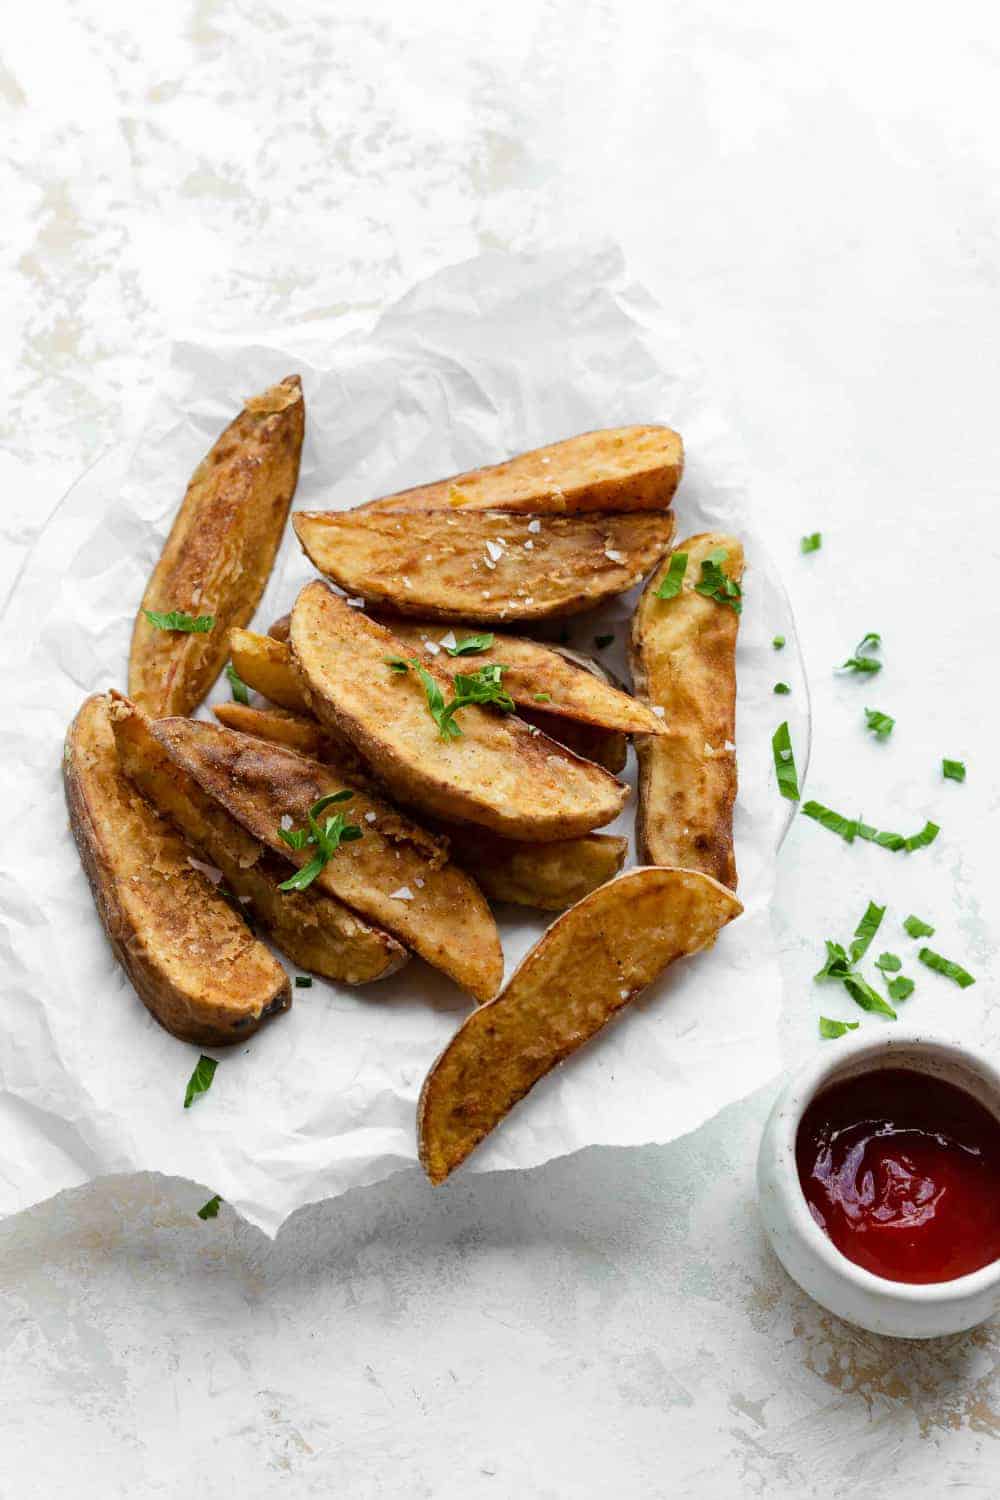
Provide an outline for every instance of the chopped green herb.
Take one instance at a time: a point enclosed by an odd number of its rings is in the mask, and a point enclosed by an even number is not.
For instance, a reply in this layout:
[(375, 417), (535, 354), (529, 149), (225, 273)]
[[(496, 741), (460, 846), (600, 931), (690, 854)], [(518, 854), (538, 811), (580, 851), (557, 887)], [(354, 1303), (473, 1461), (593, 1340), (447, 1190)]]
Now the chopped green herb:
[(783, 649), (786, 643), (786, 638), (782, 635), (777, 635), (773, 637), (772, 645), (775, 650), (779, 650)]
[(905, 918), (903, 925), (910, 937), (915, 939), (925, 936), (934, 935), (935, 928), (921, 919), (911, 914)]
[(464, 638), (454, 646), (445, 646), (444, 648), (448, 655), (455, 657), (479, 653), (488, 650), (494, 645), (495, 636), (491, 631), (468, 636)]
[(859, 1028), (860, 1022), (845, 1022), (821, 1016), (819, 1020), (819, 1026), (820, 1036), (825, 1039), (836, 1039), (848, 1032)]
[(471, 674), (456, 674), (453, 681), (454, 697), (446, 704), (440, 687), (436, 680), (416, 659), (387, 658), (386, 663), (396, 672), (407, 672), (411, 666), (421, 679), (424, 688), (428, 710), (437, 725), (443, 739), (455, 739), (462, 736), (462, 731), (454, 720), (454, 716), (460, 709), (472, 704), (496, 706), (504, 712), (513, 712), (515, 706), (513, 700), (502, 684), (502, 674), (508, 668), (502, 663), (487, 663)]
[(865, 708), (866, 722), (866, 727), (874, 733), (879, 739), (887, 739), (891, 734), (896, 722), (893, 717), (877, 710)]
[(880, 906), (869, 900), (866, 910), (857, 927), (850, 949), (852, 963), (857, 963), (866, 952), (878, 930), (884, 917), (886, 906)]
[(800, 543), (800, 549), (802, 554), (808, 554), (820, 550), (822, 543), (822, 538), (821, 533), (817, 532), (801, 538)]
[(297, 975), (295, 978), (295, 988), (311, 988), (313, 984), (313, 980), (311, 976), (307, 975)]
[(943, 957), (927, 947), (922, 947), (918, 954), (919, 959), (930, 969), (951, 979), (963, 989), (975, 984), (975, 978), (960, 965)]
[(250, 701), (249, 689), (247, 685), (240, 677), (233, 664), (228, 662), (225, 669), (225, 674), (230, 684), (233, 699), (241, 704), (249, 705)]
[(144, 614), (151, 625), (160, 630), (189, 633), (206, 633), (211, 631), (215, 623), (215, 616), (207, 615), (194, 617), (185, 612), (176, 610), (164, 613), (143, 609)]
[(897, 973), (902, 967), (902, 961), (900, 957), (889, 952), (883, 952), (875, 961), (875, 966), (880, 969), (883, 973)]
[(847, 953), (842, 945), (832, 940), (826, 939), (825, 944), (827, 956), (823, 967), (814, 976), (815, 981), (826, 979), (844, 979), (850, 971), (850, 961)]
[(656, 592), (656, 598), (667, 600), (674, 598), (680, 593), (688, 562), (688, 554), (684, 552), (675, 552), (671, 558), (667, 573)]
[(599, 649), (604, 649), (616, 639), (613, 633), (608, 634), (599, 635), (594, 638), (595, 646)]
[(398, 657), (389, 657), (384, 659), (385, 664), (389, 666), (392, 671), (402, 674), (408, 672), (410, 664), (402, 658)]
[(836, 833), (850, 843), (859, 838), (894, 851), (911, 851), (932, 843), (940, 831), (939, 826), (929, 821), (919, 833), (908, 837), (892, 832), (880, 832), (859, 818), (849, 819), (815, 801), (811, 800), (802, 805), (802, 813), (818, 822), (829, 831)]
[(774, 694), (781, 695), (786, 695), (790, 694), (791, 690), (790, 686), (784, 682), (777, 682), (774, 686), (773, 690)]
[(966, 777), (966, 768), (964, 763), (959, 761), (947, 759), (942, 759), (942, 771), (944, 779), (949, 779), (960, 783), (965, 781)]
[(906, 1000), (912, 993), (915, 987), (914, 981), (908, 977), (900, 975), (888, 983), (887, 988), (892, 1001), (899, 1002)]
[(855, 973), (845, 975), (842, 981), (847, 991), (859, 1006), (866, 1011), (883, 1015), (896, 1020), (896, 1014), (891, 1005), (881, 997), (863, 977)]
[(882, 663), (874, 659), (868, 652), (881, 647), (881, 636), (875, 632), (868, 632), (855, 649), (855, 654), (847, 659), (842, 665), (841, 670), (846, 670), (858, 673), (873, 674), (879, 672), (882, 668)]
[(321, 872), (342, 843), (352, 842), (363, 837), (359, 826), (346, 823), (343, 813), (338, 812), (321, 824), (317, 821), (326, 808), (335, 803), (349, 800), (355, 795), (349, 789), (326, 795), (313, 804), (307, 813), (308, 829), (278, 829), (278, 835), (292, 850), (301, 850), (309, 846), (315, 846), (317, 852), (313, 859), (302, 866), (288, 879), (278, 886), (279, 892), (300, 891), (308, 888)]
[(723, 571), (722, 564), (726, 561), (728, 554), (725, 548), (716, 548), (702, 561), (699, 581), (694, 584), (695, 591), (701, 595), (710, 598), (723, 605), (729, 605), (737, 615), (742, 612), (742, 591), (740, 585)]
[(219, 1212), (220, 1206), (222, 1201), (220, 1195), (216, 1194), (205, 1203), (197, 1212), (199, 1219), (206, 1221), (217, 1217)]
[(773, 757), (778, 786), (781, 795), (789, 800), (797, 801), (799, 797), (798, 779), (787, 720), (776, 729), (772, 738)]
[(195, 1099), (206, 1092), (211, 1087), (217, 1066), (217, 1060), (201, 1054), (187, 1085), (184, 1100), (184, 1109), (190, 1108)]
[(533, 701), (540, 702), (551, 702), (551, 694), (547, 692), (541, 692), (533, 695)]

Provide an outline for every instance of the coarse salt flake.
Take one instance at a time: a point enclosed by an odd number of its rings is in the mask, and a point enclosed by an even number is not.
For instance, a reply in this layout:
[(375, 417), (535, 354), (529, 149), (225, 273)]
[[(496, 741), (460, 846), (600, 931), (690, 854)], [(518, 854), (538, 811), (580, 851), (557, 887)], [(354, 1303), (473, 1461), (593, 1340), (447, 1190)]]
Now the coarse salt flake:
[(658, 705), (654, 705), (650, 708), (653, 714), (660, 718), (665, 718), (665, 711), (664, 707)]
[(487, 540), (485, 545), (490, 558), (495, 562), (501, 558), (503, 554), (503, 546), (501, 542), (496, 542), (492, 540)]
[(457, 639), (453, 630), (449, 630), (445, 635), (440, 638), (439, 645), (447, 649), (454, 649), (457, 645)]
[(537, 518), (533, 518), (528, 524), (527, 530), (532, 533), (537, 533), (541, 531), (541, 521)]
[(364, 814), (364, 820), (370, 824), (374, 824), (376, 820), (376, 813), (373, 811), (369, 811)]
[(390, 894), (390, 899), (404, 900), (409, 901), (414, 899), (413, 893), (409, 886), (403, 885)]
[(435, 642), (425, 638), (422, 642), (423, 647), (433, 656), (440, 654), (441, 647)]
[(363, 609), (365, 604), (364, 598), (359, 597), (348, 598), (346, 602), (349, 607), (356, 609)]
[(525, 541), (523, 545), (525, 550), (533, 550), (534, 546), (534, 542), (530, 538)]
[(214, 885), (218, 885), (221, 881), (223, 877), (222, 871), (216, 867), (189, 856), (187, 860), (189, 865), (203, 874)]
[(280, 825), (283, 830), (290, 830), (293, 825), (293, 821), (291, 817), (287, 812), (281, 816)]
[(627, 560), (626, 555), (609, 547), (605, 546), (604, 555), (613, 562), (619, 564), (624, 564)]

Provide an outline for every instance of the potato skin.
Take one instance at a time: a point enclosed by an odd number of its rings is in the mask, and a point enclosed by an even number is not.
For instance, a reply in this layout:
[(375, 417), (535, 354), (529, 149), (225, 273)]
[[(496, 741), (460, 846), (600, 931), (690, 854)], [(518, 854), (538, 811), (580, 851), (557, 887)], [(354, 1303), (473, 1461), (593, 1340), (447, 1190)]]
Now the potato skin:
[[(471, 875), (488, 899), (548, 910), (562, 910), (620, 871), (627, 852), (627, 839), (598, 833), (548, 844), (530, 843), (489, 835), (485, 830), (440, 821), (427, 824), (447, 840), (453, 861)], [(352, 785), (375, 791), (375, 779), (348, 745), (332, 738), (315, 719), (272, 708), (258, 708), (234, 703), (215, 706), (214, 712), (222, 725), (281, 744), (320, 761), (332, 760), (343, 768)], [(615, 738), (608, 731), (589, 731)]]
[(630, 871), (605, 884), (557, 919), (523, 960), (500, 995), (468, 1017), (432, 1067), (423, 1085), (418, 1108), (418, 1143), (421, 1163), (433, 1185), (443, 1181), (546, 1073), (588, 1041), (676, 959), (712, 944), (719, 930), (743, 910), (732, 892), (698, 871), (646, 867)]
[(70, 823), (104, 928), (115, 953), (144, 1004), (164, 1028), (183, 1041), (218, 1047), (246, 1040), (266, 1017), (291, 1006), (290, 984), (284, 970), (191, 862), (188, 846), (127, 781), (119, 766), (106, 695), (94, 695), (84, 702), (68, 732), (64, 753), (64, 777)]
[[(533, 731), (514, 715), (501, 715), (474, 705), (463, 710), (460, 739), (444, 740), (428, 710), (424, 688), (415, 672), (393, 673), (385, 659), (406, 656), (406, 647), (381, 626), (351, 608), (318, 581), (303, 588), (292, 612), (291, 656), (312, 709), (321, 722), (347, 737), (378, 776), (404, 803), (450, 821), (476, 824), (507, 837), (546, 842), (580, 835), (611, 821), (623, 807), (628, 790), (602, 769)], [(443, 695), (449, 695), (450, 681), (445, 677), (438, 679)]]
[[(203, 699), (226, 661), (228, 627), (247, 623), (260, 599), (278, 548), (297, 481), (304, 428), (304, 405), (299, 376), (290, 376), (260, 396), (251, 399), (195, 470), (163, 551), (148, 582), (134, 626), (129, 660), (129, 696), (152, 716), (191, 713)], [(207, 633), (185, 633), (160, 630), (148, 621), (143, 610), (165, 613), (175, 610), (214, 617), (214, 627)]]
[(672, 600), (659, 600), (655, 594), (670, 565), (668, 557), (647, 584), (634, 615), (631, 642), (632, 672), (637, 694), (664, 709), (665, 735), (637, 737), (635, 744), (639, 765), (639, 801), (636, 825), (638, 856), (642, 861), (701, 870), (734, 890), (738, 884), (731, 827), (738, 780), (734, 745), (736, 689), (735, 650), (740, 616), (731, 608), (694, 592), (703, 561), (717, 547), (728, 552), (722, 569), (738, 582), (744, 570), (743, 549), (737, 537), (708, 532), (678, 543), (675, 551), (689, 555), (683, 590)]
[(287, 864), (257, 841), (166, 754), (153, 735), (145, 715), (120, 694), (112, 694), (112, 725), (122, 769), (135, 786), (198, 850), (203, 859), (219, 868), (229, 889), (267, 931), (273, 943), (297, 965), (332, 980), (351, 985), (366, 984), (397, 972), (410, 955), (396, 940), (313, 886), (301, 892), (282, 892), (277, 888), (289, 875)]
[(554, 513), (667, 509), (682, 475), (684, 457), (681, 436), (668, 427), (657, 425), (635, 425), (587, 432), (522, 454), (502, 463), (467, 472), (369, 502), (363, 509), (391, 510), (442, 509), (476, 510), (485, 508), (509, 512)]
[(359, 596), (379, 609), (406, 616), (452, 622), (508, 623), (564, 617), (592, 608), (637, 584), (656, 564), (670, 544), (674, 523), (671, 513), (660, 511), (532, 517), (492, 511), (358, 511), (348, 512), (298, 512), (292, 520), (301, 545), (319, 571), (337, 583), (351, 597)]

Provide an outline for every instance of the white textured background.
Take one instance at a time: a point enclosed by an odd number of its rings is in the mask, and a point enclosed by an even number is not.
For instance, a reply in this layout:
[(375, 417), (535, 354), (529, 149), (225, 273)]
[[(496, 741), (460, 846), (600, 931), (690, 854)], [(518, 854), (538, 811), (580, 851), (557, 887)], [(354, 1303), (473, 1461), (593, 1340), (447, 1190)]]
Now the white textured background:
[[(823, 936), (847, 936), (869, 895), (938, 921), (937, 945), (980, 976), (975, 989), (955, 993), (955, 1029), (989, 1034), (995, 956), (997, 498), (1000, 487), (1000, 26), (993, 5), (664, 3), (426, 4), (211, 0), (146, 7), (118, 0), (37, 0), (5, 11), (0, 44), (2, 506), (19, 517), (24, 547), (66, 483), (137, 419), (172, 335), (376, 308), (419, 275), (489, 245), (524, 249), (609, 228), (695, 345), (752, 462), (756, 499), (799, 613), (817, 712), (810, 794), (904, 832), (934, 814), (943, 836), (912, 859), (843, 844), (801, 819), (784, 850), (776, 909), (786, 980), (784, 1040), (790, 1062), (814, 1046), (818, 1010), (848, 1012), (809, 983)], [(759, 1096), (671, 1149), (588, 1153), (529, 1174), (460, 1178), (432, 1196), (415, 1174), (300, 1214), (273, 1246), (229, 1216), (200, 1224), (201, 1188), (155, 1179), (114, 1181), (66, 1195), (0, 1227), (0, 1496), (344, 1495), (352, 1497), (778, 1497), (995, 1496), (1000, 1485), (1000, 1341), (994, 1329), (917, 1347), (851, 1331), (805, 1301), (765, 1251), (752, 1205), (750, 1168), (769, 1097)], [(883, 631), (886, 668), (874, 684), (835, 680), (830, 669), (868, 628)], [(899, 719), (890, 745), (867, 743), (858, 721), (872, 699)], [(940, 756), (967, 758), (967, 785), (940, 784)], [(824, 551), (800, 559), (798, 536), (821, 527)], [(18, 567), (17, 548), (0, 561), (0, 586)]]

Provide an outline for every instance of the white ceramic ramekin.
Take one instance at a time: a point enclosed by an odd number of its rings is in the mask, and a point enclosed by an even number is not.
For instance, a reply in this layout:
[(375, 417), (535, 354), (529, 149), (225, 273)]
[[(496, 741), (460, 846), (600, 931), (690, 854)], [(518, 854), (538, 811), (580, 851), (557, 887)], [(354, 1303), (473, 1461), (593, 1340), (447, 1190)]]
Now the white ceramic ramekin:
[(940, 1077), (968, 1091), (1000, 1120), (1000, 1072), (987, 1058), (952, 1039), (888, 1026), (875, 1032), (872, 1028), (823, 1045), (814, 1059), (791, 1078), (776, 1101), (762, 1136), (757, 1169), (758, 1200), (765, 1228), (774, 1251), (792, 1278), (821, 1305), (845, 1320), (877, 1333), (910, 1339), (929, 1338), (967, 1330), (1000, 1311), (1000, 1260), (964, 1277), (933, 1284), (898, 1283), (878, 1277), (842, 1255), (812, 1218), (798, 1179), (795, 1155), (796, 1135), (804, 1111), (822, 1088), (859, 1074), (885, 1068), (908, 1068)]

